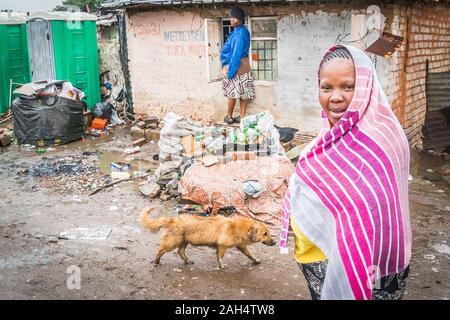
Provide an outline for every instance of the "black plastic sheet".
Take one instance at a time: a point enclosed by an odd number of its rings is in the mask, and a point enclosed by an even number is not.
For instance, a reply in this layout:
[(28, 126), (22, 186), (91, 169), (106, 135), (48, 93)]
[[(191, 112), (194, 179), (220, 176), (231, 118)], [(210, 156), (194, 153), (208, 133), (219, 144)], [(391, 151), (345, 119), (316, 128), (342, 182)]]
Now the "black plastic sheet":
[(48, 97), (22, 96), (16, 98), (12, 103), (11, 109), (13, 114), (14, 134), (20, 144), (29, 144), (36, 145), (38, 140), (43, 140), (45, 145), (52, 145), (56, 141), (60, 144), (62, 144), (81, 139), (84, 135), (84, 119), (83, 115), (84, 103), (57, 96)]
[(278, 129), (280, 136), (280, 141), (283, 143), (293, 140), (295, 133), (299, 130), (295, 128), (285, 127), (279, 127), (275, 125), (275, 128)]
[(106, 119), (110, 120), (113, 112), (114, 108), (112, 104), (108, 102), (100, 102), (102, 103), (97, 103), (92, 107), (91, 112), (92, 115), (97, 118)]

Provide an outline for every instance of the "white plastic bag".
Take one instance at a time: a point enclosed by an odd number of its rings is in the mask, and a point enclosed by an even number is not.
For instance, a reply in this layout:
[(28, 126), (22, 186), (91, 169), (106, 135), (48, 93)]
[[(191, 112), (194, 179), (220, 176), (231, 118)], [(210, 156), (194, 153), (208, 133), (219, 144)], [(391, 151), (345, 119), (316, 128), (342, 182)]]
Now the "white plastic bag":
[(164, 125), (161, 131), (161, 135), (168, 135), (172, 136), (181, 137), (187, 136), (193, 134), (193, 130), (189, 130), (184, 127), (187, 127), (187, 123), (182, 116), (179, 115), (172, 112), (170, 112), (164, 117), (163, 122), (164, 120)]
[(255, 143), (258, 139), (259, 135), (260, 135), (258, 131), (254, 129), (250, 128), (247, 129), (247, 135), (246, 133), (247, 138), (247, 142), (250, 143)]
[(258, 114), (258, 119), (257, 124), (255, 129), (259, 131), (260, 133), (270, 131), (274, 128), (274, 121), (272, 116), (269, 111), (265, 111), (262, 113)]

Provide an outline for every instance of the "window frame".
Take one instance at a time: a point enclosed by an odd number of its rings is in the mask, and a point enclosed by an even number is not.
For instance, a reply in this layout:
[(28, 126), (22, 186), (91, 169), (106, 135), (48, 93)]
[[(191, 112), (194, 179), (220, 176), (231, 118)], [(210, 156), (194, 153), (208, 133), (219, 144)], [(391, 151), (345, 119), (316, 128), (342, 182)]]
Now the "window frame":
[[(210, 40), (208, 37), (208, 22), (216, 22), (219, 24), (220, 42), (222, 42), (223, 36), (223, 32), (222, 23), (220, 19), (212, 18), (205, 18), (204, 21), (205, 30), (204, 31), (204, 38), (206, 49), (206, 67), (207, 83), (211, 83), (221, 81), (221, 76), (211, 78), (210, 75), (210, 69), (211, 67), (209, 61), (209, 47), (208, 45)], [(220, 49), (222, 49), (223, 45), (223, 43), (220, 44)], [(220, 62), (220, 53), (219, 55), (219, 64)]]
[(276, 24), (277, 29), (278, 28), (277, 17), (278, 16), (261, 16), (253, 17), (249, 16), (247, 22), (248, 20), (248, 27), (250, 34), (250, 49), (249, 55), (250, 65), (253, 66), (252, 51), (252, 40), (262, 40), (260, 41), (269, 40), (275, 40), (277, 44), (277, 59), (275, 60), (277, 68), (276, 67), (277, 75), (277, 76), (275, 80), (254, 80), (255, 84), (270, 85), (271, 85), (277, 82), (278, 78), (278, 29), (277, 30), (277, 36), (275, 37), (259, 37), (253, 38), (253, 36), (251, 28), (251, 21), (254, 20), (275, 20)]
[[(224, 38), (224, 33), (223, 31), (224, 27), (225, 27), (223, 22), (226, 21), (231, 22), (231, 19), (229, 18), (222, 18), (220, 19), (221, 29), (220, 27), (221, 35), (222, 47), (223, 47), (225, 43)], [(232, 25), (226, 27), (232, 28), (231, 26)], [(229, 34), (231, 33), (230, 31)]]

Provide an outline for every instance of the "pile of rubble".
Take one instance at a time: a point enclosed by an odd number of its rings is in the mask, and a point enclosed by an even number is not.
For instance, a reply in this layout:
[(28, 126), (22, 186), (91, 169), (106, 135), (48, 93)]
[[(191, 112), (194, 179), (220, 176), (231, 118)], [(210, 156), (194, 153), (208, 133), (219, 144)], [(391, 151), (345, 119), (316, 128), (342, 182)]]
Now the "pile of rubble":
[[(159, 166), (154, 175), (141, 183), (140, 188), (141, 193), (151, 198), (159, 197), (163, 201), (173, 198), (178, 198), (200, 204), (199, 208), (202, 214), (207, 214), (213, 205), (213, 214), (217, 213), (223, 207), (232, 208), (234, 213), (239, 202), (238, 210), (242, 212), (246, 204), (231, 199), (227, 195), (224, 199), (220, 198), (223, 192), (231, 194), (226, 186), (230, 187), (230, 181), (240, 180), (232, 183), (234, 196), (240, 199), (246, 195), (242, 190), (242, 179), (250, 178), (246, 174), (242, 175), (237, 168), (254, 171), (260, 165), (267, 166), (267, 163), (272, 163), (281, 170), (272, 170), (273, 174), (283, 176), (281, 180), (276, 182), (276, 187), (264, 180), (265, 194), (260, 200), (267, 198), (267, 194), (275, 194), (272, 189), (283, 190), (281, 184), (292, 168), (289, 162), (286, 158), (284, 149), (280, 142), (280, 135), (273, 122), (273, 118), (269, 112), (265, 111), (242, 119), (239, 127), (225, 126), (203, 126), (201, 122), (194, 121), (171, 112), (164, 117), (158, 145), (159, 149)], [(217, 184), (219, 177), (209, 176), (203, 170), (222, 174), (230, 168), (235, 168), (229, 173), (222, 177), (223, 181)], [(209, 199), (209, 192), (203, 189), (212, 188), (216, 182), (215, 199)], [(202, 190), (203, 197), (192, 190)], [(197, 188), (196, 181), (203, 186)], [(188, 196), (186, 190), (193, 191)], [(260, 208), (265, 211), (267, 205)], [(263, 190), (257, 195), (262, 195)], [(222, 201), (216, 201), (219, 197)]]
[[(159, 152), (157, 158), (160, 162), (158, 167), (153, 177), (148, 178), (147, 182), (142, 183), (140, 187), (141, 193), (152, 198), (159, 196), (161, 200), (165, 201), (171, 198), (175, 198), (179, 196), (178, 187), (178, 182), (180, 177), (191, 162), (183, 153), (185, 149), (183, 145), (184, 138), (192, 135), (201, 129), (201, 123), (183, 117), (172, 112), (170, 112), (164, 117), (162, 129), (158, 134), (159, 143), (158, 141)], [(137, 128), (131, 129), (130, 135), (136, 136)], [(152, 124), (149, 120), (145, 125), (152, 130)], [(141, 121), (137, 126), (144, 125)], [(153, 123), (153, 128), (156, 126)], [(144, 128), (140, 127), (141, 131)]]
[(57, 193), (64, 194), (83, 194), (89, 192), (106, 183), (110, 178), (102, 174), (98, 168), (98, 161), (97, 157), (90, 154), (77, 153), (70, 156), (61, 156), (43, 157), (39, 163), (30, 167), (30, 168), (19, 171), (18, 174), (36, 180), (40, 186), (45, 187)]
[(146, 143), (154, 140), (159, 138), (160, 119), (154, 115), (150, 117), (140, 117), (136, 119), (136, 123), (130, 129), (130, 134), (132, 142), (132, 145), (128, 148), (124, 150), (124, 154), (130, 154), (135, 153), (140, 151), (140, 147)]

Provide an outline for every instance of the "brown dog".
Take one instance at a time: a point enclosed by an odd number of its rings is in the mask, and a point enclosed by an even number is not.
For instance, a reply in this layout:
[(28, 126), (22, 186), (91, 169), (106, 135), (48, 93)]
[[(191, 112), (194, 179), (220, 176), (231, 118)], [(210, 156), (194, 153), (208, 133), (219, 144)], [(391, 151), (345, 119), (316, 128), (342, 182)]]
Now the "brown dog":
[(219, 215), (208, 217), (203, 217), (183, 214), (176, 217), (162, 217), (154, 219), (148, 217), (148, 213), (154, 210), (154, 206), (142, 210), (140, 217), (141, 226), (155, 233), (162, 228), (166, 230), (161, 237), (159, 250), (154, 261), (155, 265), (159, 264), (161, 257), (166, 253), (178, 248), (178, 253), (181, 258), (186, 264), (191, 263), (188, 259), (185, 253), (186, 246), (189, 244), (197, 246), (208, 246), (216, 248), (217, 260), (220, 268), (224, 267), (221, 261), (227, 249), (235, 247), (244, 254), (256, 264), (261, 262), (252, 255), (247, 246), (253, 243), (261, 242), (271, 247), (276, 243), (272, 238), (268, 229), (264, 224), (253, 219), (244, 217), (237, 217), (229, 218)]

